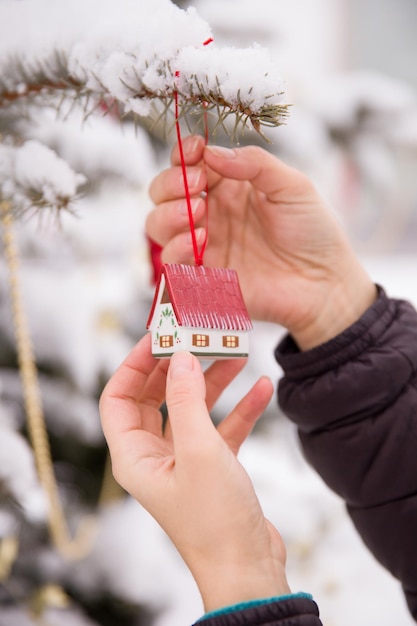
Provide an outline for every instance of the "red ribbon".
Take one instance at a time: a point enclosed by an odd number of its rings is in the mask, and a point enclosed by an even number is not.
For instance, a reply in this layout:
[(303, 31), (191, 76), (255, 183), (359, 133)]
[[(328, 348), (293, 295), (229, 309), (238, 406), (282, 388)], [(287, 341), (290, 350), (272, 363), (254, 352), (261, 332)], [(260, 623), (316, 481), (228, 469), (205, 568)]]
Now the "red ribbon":
[[(186, 202), (193, 248), (195, 263), (197, 265), (203, 265), (203, 259), (208, 239), (208, 183), (206, 184), (205, 193), (205, 201), (206, 229), (205, 238), (199, 250), (196, 237), (194, 220), (192, 212), (191, 199), (184, 156), (180, 125), (179, 120), (179, 102), (178, 91), (174, 90), (175, 116), (175, 123), (183, 178)], [(204, 103), (204, 134), (206, 146), (208, 142), (208, 124), (206, 107), (208, 103)], [(205, 41), (203, 45), (207, 45), (214, 40), (210, 38)], [(176, 71), (174, 76), (179, 77), (179, 71)]]

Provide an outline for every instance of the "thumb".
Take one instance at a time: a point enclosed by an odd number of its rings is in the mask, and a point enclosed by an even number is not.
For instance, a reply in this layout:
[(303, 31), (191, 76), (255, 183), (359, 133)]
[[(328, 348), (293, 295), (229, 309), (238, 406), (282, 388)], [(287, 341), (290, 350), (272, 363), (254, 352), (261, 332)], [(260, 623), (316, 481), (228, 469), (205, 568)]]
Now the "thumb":
[(213, 427), (205, 400), (206, 389), (204, 376), (198, 359), (188, 352), (177, 352), (171, 358), (167, 377), (166, 400), (174, 445), (176, 452), (182, 449), (195, 448), (194, 442), (207, 434)]
[(274, 196), (298, 187), (301, 181), (305, 182), (307, 180), (303, 173), (287, 165), (272, 154), (257, 146), (248, 146), (230, 149), (219, 146), (206, 146), (204, 153), (204, 160), (209, 167), (217, 173), (227, 178), (251, 182), (259, 190), (266, 194), (271, 202), (275, 200)]

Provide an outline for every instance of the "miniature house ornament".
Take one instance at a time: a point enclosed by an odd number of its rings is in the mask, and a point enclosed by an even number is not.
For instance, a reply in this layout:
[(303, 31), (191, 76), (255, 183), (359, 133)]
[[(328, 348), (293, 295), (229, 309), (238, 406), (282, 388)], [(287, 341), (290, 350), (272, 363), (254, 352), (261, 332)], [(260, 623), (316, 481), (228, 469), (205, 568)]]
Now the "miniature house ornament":
[(206, 267), (202, 265), (163, 264), (161, 269), (147, 325), (152, 337), (152, 354), (158, 358), (167, 358), (177, 351), (186, 350), (201, 358), (215, 359), (247, 356), (249, 351), (249, 332), (253, 327), (245, 305), (236, 272), (231, 269)]
[[(194, 252), (195, 265), (175, 264), (162, 264), (147, 325), (151, 334), (153, 355), (158, 358), (169, 358), (174, 352), (185, 350), (201, 358), (213, 359), (248, 356), (249, 348), (249, 332), (252, 328), (252, 323), (247, 311), (240, 288), (237, 273), (231, 269), (207, 267), (203, 266), (203, 257), (209, 233), (206, 227), (206, 236), (200, 250), (197, 244), (179, 120), (179, 105), (178, 90), (174, 88), (175, 122), (189, 223)], [(205, 138), (207, 144), (207, 111), (203, 105), (204, 114)], [(208, 184), (205, 193), (207, 215), (208, 197)], [(175, 77), (179, 79), (179, 72), (175, 71)], [(204, 45), (212, 42), (211, 37)]]

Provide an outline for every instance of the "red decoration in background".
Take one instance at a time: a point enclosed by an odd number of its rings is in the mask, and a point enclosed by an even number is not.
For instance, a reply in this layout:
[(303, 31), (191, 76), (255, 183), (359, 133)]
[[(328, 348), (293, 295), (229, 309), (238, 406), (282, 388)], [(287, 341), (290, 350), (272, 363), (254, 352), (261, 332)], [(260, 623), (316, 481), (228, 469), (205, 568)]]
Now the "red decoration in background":
[(147, 237), (148, 246), (150, 261), (152, 268), (152, 275), (151, 280), (152, 284), (156, 284), (160, 275), (161, 270), (162, 266), (161, 256), (163, 248), (149, 237)]

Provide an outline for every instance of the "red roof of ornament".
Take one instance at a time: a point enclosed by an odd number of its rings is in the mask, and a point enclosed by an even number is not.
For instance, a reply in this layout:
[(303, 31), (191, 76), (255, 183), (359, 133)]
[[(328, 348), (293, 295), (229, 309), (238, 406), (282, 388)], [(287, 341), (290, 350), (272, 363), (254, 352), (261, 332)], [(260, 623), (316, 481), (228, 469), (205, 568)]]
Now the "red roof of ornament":
[(240, 288), (236, 271), (231, 269), (175, 264), (163, 264), (157, 285), (154, 299), (146, 328), (150, 326), (158, 298), (162, 276), (164, 276), (169, 298), (179, 325), (195, 328), (248, 331), (252, 329), (252, 323), (247, 311)]

